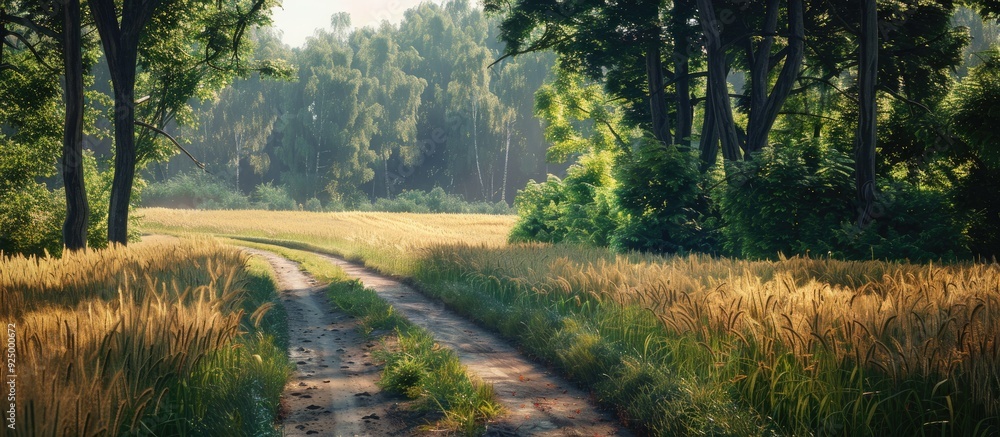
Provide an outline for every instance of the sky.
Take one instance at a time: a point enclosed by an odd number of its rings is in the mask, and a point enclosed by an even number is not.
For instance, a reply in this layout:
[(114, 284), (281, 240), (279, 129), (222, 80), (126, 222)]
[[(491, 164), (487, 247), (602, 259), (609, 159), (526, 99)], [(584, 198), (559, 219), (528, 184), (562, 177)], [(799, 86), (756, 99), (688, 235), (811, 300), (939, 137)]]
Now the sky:
[[(298, 47), (303, 45), (307, 37), (312, 35), (317, 28), (328, 28), (331, 16), (338, 12), (350, 12), (352, 27), (374, 26), (384, 20), (394, 23), (400, 23), (405, 11), (425, 0), (283, 0), (283, 7), (273, 9), (273, 26), (282, 32), (282, 38), (285, 43), (293, 47)], [(441, 3), (441, 0), (432, 0), (436, 3)]]

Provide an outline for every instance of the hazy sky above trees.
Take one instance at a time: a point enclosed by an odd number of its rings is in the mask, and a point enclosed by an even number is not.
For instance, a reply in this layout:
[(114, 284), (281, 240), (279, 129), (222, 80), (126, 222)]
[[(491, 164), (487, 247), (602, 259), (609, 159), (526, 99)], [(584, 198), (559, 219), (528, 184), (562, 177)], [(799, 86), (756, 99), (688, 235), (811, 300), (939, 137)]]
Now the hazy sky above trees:
[(317, 28), (329, 28), (330, 17), (336, 12), (348, 12), (351, 16), (353, 27), (374, 26), (385, 19), (396, 24), (402, 19), (405, 11), (424, 1), (429, 1), (440, 4), (441, 0), (366, 0), (362, 1), (352, 0), (284, 0), (282, 7), (273, 9), (273, 26), (283, 32), (282, 41), (293, 47), (298, 47), (304, 44), (307, 37), (312, 35)]

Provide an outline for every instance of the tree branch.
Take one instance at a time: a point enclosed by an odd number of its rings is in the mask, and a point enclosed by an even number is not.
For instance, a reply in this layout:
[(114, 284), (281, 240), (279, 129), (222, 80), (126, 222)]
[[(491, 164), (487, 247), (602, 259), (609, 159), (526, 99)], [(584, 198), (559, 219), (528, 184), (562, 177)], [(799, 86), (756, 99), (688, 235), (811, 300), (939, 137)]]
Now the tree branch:
[[(13, 36), (23, 44), (33, 55), (41, 65), (55, 74), (60, 74), (60, 70), (49, 65), (31, 43), (21, 34), (14, 32), (7, 32), (7, 35)], [(10, 47), (15, 48), (15, 46), (5, 40), (4, 42)]]
[(179, 149), (192, 160), (195, 164), (197, 166), (205, 172), (211, 174), (205, 169), (205, 165), (199, 161), (190, 153), (180, 145), (178, 141), (169, 134), (162, 130), (144, 122), (136, 120), (134, 124), (150, 130), (167, 138)]
[(58, 39), (60, 35), (53, 30), (40, 25), (29, 18), (12, 15), (4, 13), (0, 18), (0, 20), (22, 26), (42, 35), (55, 39)]

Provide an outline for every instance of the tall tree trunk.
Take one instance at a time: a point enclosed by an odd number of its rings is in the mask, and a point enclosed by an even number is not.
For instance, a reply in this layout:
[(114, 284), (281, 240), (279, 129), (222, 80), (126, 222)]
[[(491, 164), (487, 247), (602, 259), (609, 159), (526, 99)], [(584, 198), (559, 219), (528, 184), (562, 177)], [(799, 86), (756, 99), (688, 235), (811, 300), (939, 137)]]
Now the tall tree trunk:
[(234, 140), (236, 144), (235, 169), (236, 184), (236, 188), (239, 193), (240, 189), (240, 165), (242, 150), (242, 137), (241, 133), (237, 132), (234, 135)]
[[(746, 149), (747, 154), (761, 150), (767, 144), (770, 132), (784, 103), (790, 94), (799, 75), (804, 54), (804, 9), (803, 0), (788, 0), (788, 41), (784, 63), (771, 92), (764, 97), (766, 91), (768, 67), (770, 63), (770, 42), (774, 37), (766, 37), (757, 53), (754, 65), (752, 88), (753, 95), (750, 121)], [(775, 20), (771, 28), (765, 27), (765, 33), (776, 26), (778, 4), (777, 0), (772, 0), (765, 20)], [(771, 26), (773, 22), (766, 22), (764, 26)], [(773, 18), (770, 7), (774, 7)]]
[(737, 134), (728, 90), (727, 75), (728, 68), (725, 53), (722, 47), (719, 25), (716, 17), (712, 0), (698, 0), (698, 5), (700, 20), (706, 40), (708, 79), (708, 94), (706, 98), (712, 102), (706, 108), (711, 108), (714, 122), (722, 145), (723, 156), (725, 160), (735, 161), (743, 159), (739, 139)]
[(859, 121), (855, 147), (855, 163), (856, 185), (859, 207), (858, 226), (863, 227), (869, 224), (873, 219), (872, 213), (876, 197), (875, 184), (875, 163), (877, 139), (876, 130), (877, 109), (875, 88), (877, 83), (878, 57), (878, 38), (877, 5), (875, 0), (864, 0), (862, 4), (860, 46), (859, 83)]
[[(390, 187), (390, 180), (388, 168), (388, 156), (383, 153), (383, 168), (385, 188), (387, 198), (392, 198)], [(373, 183), (374, 186), (374, 180)]]
[(111, 75), (115, 98), (114, 126), (115, 130), (115, 171), (112, 183), (109, 211), (108, 234), (109, 242), (126, 245), (128, 238), (128, 215), (136, 167), (134, 87), (135, 87), (139, 41), (143, 30), (161, 0), (130, 0), (123, 2), (120, 24), (114, 0), (90, 0), (89, 5), (100, 36)]
[(80, 0), (69, 0), (63, 4), (63, 41), (65, 84), (65, 102), (66, 106), (63, 143), (62, 176), (64, 181), (67, 212), (62, 231), (65, 247), (71, 251), (86, 249), (89, 209), (84, 180), (83, 141), (84, 85), (83, 74)]
[(483, 199), (486, 199), (486, 191), (481, 169), (478, 147), (478, 130), (477, 126), (478, 112), (478, 100), (473, 100), (472, 108), (473, 116), (473, 133), (474, 153), (477, 175), (481, 190), (481, 195)]
[(674, 84), (675, 88), (675, 97), (677, 113), (675, 129), (675, 141), (681, 149), (689, 150), (691, 145), (690, 140), (693, 130), (694, 109), (691, 100), (690, 54), (688, 51), (691, 43), (688, 27), (688, 21), (694, 9), (693, 0), (675, 0), (672, 15), (671, 29), (673, 42)]
[[(713, 100), (709, 98), (705, 100), (705, 105), (704, 121), (702, 126), (700, 147), (701, 171), (706, 172), (716, 164), (718, 155), (719, 145), (719, 130), (716, 122), (714, 113)], [(711, 97), (711, 86), (710, 83), (707, 92)]]
[(659, 39), (649, 43), (645, 54), (647, 80), (652, 128), (654, 138), (666, 145), (672, 145), (672, 140), (669, 130), (666, 95), (664, 87), (664, 79)]
[(512, 121), (510, 121), (505, 124), (506, 136), (504, 166), (501, 194), (501, 202), (506, 203), (506, 195), (508, 176), (508, 171), (510, 144), (511, 141)]

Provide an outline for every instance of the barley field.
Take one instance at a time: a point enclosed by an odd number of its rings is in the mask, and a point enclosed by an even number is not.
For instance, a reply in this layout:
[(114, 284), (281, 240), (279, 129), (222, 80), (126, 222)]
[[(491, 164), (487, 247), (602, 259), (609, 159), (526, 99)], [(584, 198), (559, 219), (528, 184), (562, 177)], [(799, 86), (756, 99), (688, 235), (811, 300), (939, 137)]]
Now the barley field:
[(564, 245), (506, 245), (505, 240), (513, 217), (368, 213), (268, 213), (220, 212), (154, 210), (143, 210), (147, 229), (162, 232), (199, 232), (256, 238), (358, 258), (388, 273), (411, 277), (428, 293), (520, 343), (529, 352), (550, 361), (614, 408), (632, 428), (648, 434), (775, 435), (996, 435), (1000, 430), (1000, 270), (996, 264), (925, 265), (798, 258), (775, 261), (747, 261), (695, 255), (670, 257), (612, 253), (608, 250)]
[(273, 426), (279, 396), (289, 369), (280, 337), (285, 335), (283, 310), (268, 311), (278, 305), (268, 267), (254, 262), (234, 248), (209, 240), (160, 239), (131, 246), (64, 254), (63, 258), (0, 256), (0, 322), (15, 332), (14, 357), (16, 373), (16, 422), (10, 435), (36, 436), (40, 435), (207, 434), (277, 434)]
[(413, 262), (425, 249), (444, 244), (466, 244), (476, 246), (500, 247), (506, 244), (507, 234), (518, 217), (511, 215), (383, 213), (371, 212), (339, 212), (335, 213), (264, 211), (210, 211), (149, 208), (139, 210), (138, 215), (144, 218), (143, 231), (148, 233), (163, 232), (190, 234), (205, 234), (293, 242), (331, 251), (351, 259), (360, 260), (387, 273), (400, 274), (411, 271)]

